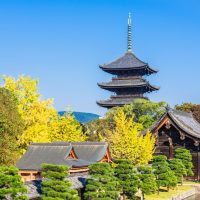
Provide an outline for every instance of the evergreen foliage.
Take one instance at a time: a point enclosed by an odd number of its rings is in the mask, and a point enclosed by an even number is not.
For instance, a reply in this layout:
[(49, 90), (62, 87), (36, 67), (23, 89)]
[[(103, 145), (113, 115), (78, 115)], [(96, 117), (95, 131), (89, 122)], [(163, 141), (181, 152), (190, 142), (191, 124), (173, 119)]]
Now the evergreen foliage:
[(156, 177), (156, 181), (158, 189), (158, 193), (161, 186), (166, 187), (169, 191), (169, 188), (173, 188), (177, 186), (177, 178), (172, 170), (171, 170), (167, 161), (167, 157), (163, 155), (157, 155), (159, 156), (154, 156), (153, 161), (153, 165), (154, 173)]
[(5, 199), (7, 198), (15, 200), (26, 200), (28, 199), (25, 195), (27, 191), (27, 190), (24, 186), (21, 180), (21, 176), (19, 175), (18, 174), (18, 170), (17, 168), (12, 166), (8, 167), (2, 167), (1, 165), (0, 170), (0, 199)]
[(123, 199), (125, 199), (125, 195), (126, 196), (131, 199), (133, 199), (136, 192), (138, 191), (139, 183), (140, 182), (137, 174), (135, 170), (131, 160), (115, 160), (116, 167), (115, 168), (115, 175), (117, 178), (119, 182), (122, 193)]
[(183, 180), (183, 176), (187, 175), (186, 169), (181, 160), (176, 158), (173, 159), (168, 161), (169, 162), (169, 166), (171, 170), (175, 173), (175, 176), (177, 177), (178, 183), (179, 181), (182, 185)]
[(186, 175), (189, 176), (193, 176), (194, 173), (193, 173), (192, 169), (193, 165), (192, 160), (192, 156), (189, 150), (188, 150), (184, 148), (177, 148), (175, 151), (175, 158), (176, 158), (180, 159), (185, 167), (186, 171)]
[(85, 188), (84, 199), (87, 200), (114, 200), (118, 198), (120, 193), (119, 186), (117, 180), (114, 175), (114, 171), (111, 167), (109, 163), (96, 163), (89, 166), (91, 178), (87, 180), (86, 189)]
[(42, 175), (44, 178), (43, 182), (42, 183), (42, 200), (77, 200), (81, 199), (78, 196), (77, 191), (71, 188), (71, 183), (67, 180), (65, 180), (68, 174), (68, 170), (70, 169), (66, 166), (58, 165), (47, 164), (43, 164), (42, 167)]
[(147, 195), (155, 193), (157, 191), (157, 187), (156, 180), (155, 176), (152, 171), (152, 167), (146, 166), (141, 166), (139, 167), (138, 168), (139, 175), (140, 181), (140, 191), (141, 189), (143, 199), (144, 199), (144, 195), (147, 194)]
[(18, 141), (18, 137), (20, 137), (21, 133), (23, 130), (23, 121), (18, 111), (18, 104), (17, 100), (13, 94), (8, 90), (4, 88), (0, 88), (0, 165), (10, 165), (14, 164), (18, 157), (18, 144), (17, 146)]

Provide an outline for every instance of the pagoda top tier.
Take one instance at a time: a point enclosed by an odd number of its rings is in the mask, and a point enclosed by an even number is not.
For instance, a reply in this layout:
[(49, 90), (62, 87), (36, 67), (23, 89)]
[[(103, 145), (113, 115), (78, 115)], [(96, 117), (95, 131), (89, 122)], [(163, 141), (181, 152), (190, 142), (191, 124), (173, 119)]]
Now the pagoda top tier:
[(146, 63), (137, 58), (131, 51), (127, 51), (123, 56), (119, 58), (114, 61), (107, 64), (101, 65), (100, 66), (101, 69), (109, 73), (114, 74), (120, 74), (128, 72), (130, 76), (130, 74), (139, 75), (143, 76), (144, 75), (149, 75), (158, 72), (158, 71), (149, 67), (148, 63)]
[(130, 75), (138, 76), (149, 75), (158, 72), (157, 70), (151, 68), (148, 64), (148, 63), (142, 61), (136, 57), (132, 50), (132, 34), (131, 19), (131, 15), (129, 12), (128, 22), (128, 26), (127, 45), (127, 51), (124, 55), (117, 59), (112, 62), (108, 63), (109, 64), (100, 65), (100, 68), (105, 71), (112, 74), (117, 75), (125, 75), (123, 76)]

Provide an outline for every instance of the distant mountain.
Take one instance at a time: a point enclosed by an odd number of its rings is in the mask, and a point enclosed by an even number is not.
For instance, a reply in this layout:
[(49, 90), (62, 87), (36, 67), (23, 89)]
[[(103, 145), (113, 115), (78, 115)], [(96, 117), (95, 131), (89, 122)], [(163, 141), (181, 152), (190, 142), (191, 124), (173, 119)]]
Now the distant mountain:
[[(75, 119), (79, 121), (80, 123), (84, 124), (96, 119), (98, 119), (100, 116), (96, 114), (91, 113), (79, 112), (72, 112), (73, 116), (74, 114)], [(65, 111), (59, 111), (59, 113), (58, 111), (59, 115), (63, 116), (65, 113)]]

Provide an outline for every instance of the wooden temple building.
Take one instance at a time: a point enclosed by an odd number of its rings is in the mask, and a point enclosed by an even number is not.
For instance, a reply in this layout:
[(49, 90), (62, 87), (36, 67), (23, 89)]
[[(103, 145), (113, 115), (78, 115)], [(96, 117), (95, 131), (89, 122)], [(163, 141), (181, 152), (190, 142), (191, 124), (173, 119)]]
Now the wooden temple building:
[(174, 152), (176, 148), (180, 148), (183, 147), (187, 149), (191, 152), (193, 160), (193, 167), (194, 177), (191, 178), (195, 180), (200, 180), (200, 147), (199, 149), (200, 141), (200, 125), (194, 118), (191, 113), (189, 113), (168, 108), (166, 112), (157, 123), (150, 127), (150, 131), (154, 134), (155, 134), (156, 140), (156, 150), (155, 154), (160, 155), (158, 154), (166, 155), (169, 159), (174, 157)]
[(24, 182), (36, 180), (41, 180), (41, 165), (45, 163), (50, 164), (62, 165), (66, 165), (70, 167), (70, 174), (76, 175), (76, 174), (80, 175), (82, 173), (87, 173), (89, 169), (88, 168), (89, 165), (98, 162), (111, 162), (110, 155), (108, 149), (108, 144), (104, 142), (55, 142), (51, 143), (33, 143), (29, 146), (27, 151), (17, 163), (16, 166), (20, 171), (19, 172)]
[(132, 50), (132, 42), (131, 21), (131, 17), (129, 13), (128, 22), (128, 46), (127, 51), (124, 55), (112, 62), (107, 64), (101, 65), (100, 67), (102, 70), (115, 76), (110, 82), (102, 83), (98, 83), (98, 86), (103, 89), (113, 92), (116, 95), (112, 95), (109, 100), (105, 100), (97, 101), (97, 104), (103, 107), (110, 108), (116, 106), (122, 106), (126, 104), (130, 104), (136, 99), (148, 99), (144, 94), (150, 92), (158, 90), (160, 88), (150, 84), (143, 76), (152, 74), (157, 73), (157, 70), (153, 69), (146, 63), (142, 61), (136, 57)]

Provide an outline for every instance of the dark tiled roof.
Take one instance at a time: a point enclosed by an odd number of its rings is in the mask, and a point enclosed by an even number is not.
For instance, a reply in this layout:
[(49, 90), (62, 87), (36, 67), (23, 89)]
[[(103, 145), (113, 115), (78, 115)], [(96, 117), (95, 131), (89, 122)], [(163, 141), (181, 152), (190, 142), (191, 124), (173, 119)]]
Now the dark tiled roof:
[(189, 113), (173, 109), (169, 108), (168, 108), (165, 114), (153, 125), (148, 129), (151, 131), (153, 131), (160, 123), (166, 116), (167, 114), (171, 120), (182, 130), (186, 133), (199, 139), (200, 139), (200, 125), (194, 118), (192, 114), (193, 113)]
[(189, 134), (200, 139), (200, 125), (194, 118), (192, 114), (193, 113), (189, 113), (172, 109), (169, 109), (168, 113), (169, 115), (176, 124), (177, 125), (184, 131)]
[(138, 78), (140, 77), (136, 78), (113, 78), (111, 82), (103, 83), (99, 83), (98, 85), (102, 88), (112, 88), (129, 87), (141, 87), (145, 86), (150, 88), (154, 90), (158, 90), (159, 88), (160, 87), (153, 86), (149, 84), (149, 82), (142, 78)]
[(105, 70), (122, 69), (134, 69), (146, 68), (152, 73), (158, 72), (156, 71), (158, 70), (151, 69), (148, 65), (148, 64), (144, 62), (139, 59), (131, 52), (126, 52), (123, 56), (108, 64), (101, 65), (100, 67)]
[(107, 100), (103, 100), (97, 101), (97, 104), (103, 107), (109, 107), (118, 106), (122, 106), (126, 104), (130, 104), (133, 103), (134, 100), (139, 99), (149, 99), (146, 97), (140, 97), (134, 96), (127, 98), (123, 97), (125, 98), (121, 97), (123, 98), (116, 98), (117, 96), (114, 98), (112, 97), (111, 99)]
[(97, 162), (101, 160), (103, 158), (108, 147), (108, 145), (107, 144), (103, 145), (92, 145), (84, 144), (86, 145), (80, 144), (82, 145), (78, 144), (73, 144), (73, 148), (78, 158), (83, 158), (81, 159), (86, 160), (90, 162)]
[[(16, 166), (21, 170), (40, 170), (43, 163), (62, 165), (67, 165), (70, 167), (82, 167), (87, 166), (93, 163), (101, 160), (104, 156), (106, 152), (108, 146), (107, 143), (86, 142), (80, 143), (55, 142), (53, 143), (34, 143), (30, 145), (27, 151), (17, 163)], [(71, 159), (67, 158), (69, 154), (72, 149), (73, 149), (78, 159)]]

